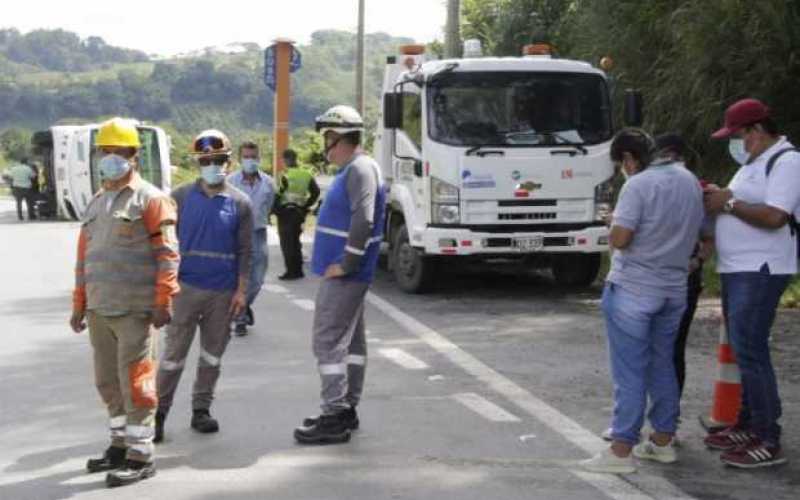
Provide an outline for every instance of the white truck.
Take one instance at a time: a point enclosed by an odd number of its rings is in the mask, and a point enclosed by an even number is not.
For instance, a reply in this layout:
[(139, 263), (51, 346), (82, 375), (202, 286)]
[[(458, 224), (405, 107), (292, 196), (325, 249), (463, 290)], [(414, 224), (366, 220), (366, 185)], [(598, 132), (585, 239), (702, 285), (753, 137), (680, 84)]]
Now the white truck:
[[(93, 196), (100, 188), (100, 178), (98, 168), (98, 156), (95, 150), (95, 139), (99, 128), (99, 124), (53, 126), (46, 130), (37, 132), (32, 137), (34, 157), (43, 168), (44, 188), (37, 205), (41, 215), (78, 220), (82, 217)], [(170, 139), (163, 129), (153, 126), (137, 124), (142, 147), (139, 153), (139, 171), (144, 179), (168, 193), (171, 188)]]
[(448, 259), (499, 261), (513, 259), (530, 268), (550, 268), (558, 284), (577, 286), (592, 284), (598, 274), (602, 252), (608, 251), (608, 230), (604, 221), (612, 205), (614, 168), (608, 154), (614, 129), (608, 79), (603, 71), (585, 62), (550, 57), (546, 46), (526, 46), (527, 56), (509, 58), (473, 57), (425, 62), (423, 46), (402, 46), (400, 56), (388, 57), (385, 71), (382, 106), (374, 152), (389, 186), (386, 234), (389, 245), (389, 265), (401, 290), (412, 293), (424, 292), (431, 285), (437, 270), (450, 265)]

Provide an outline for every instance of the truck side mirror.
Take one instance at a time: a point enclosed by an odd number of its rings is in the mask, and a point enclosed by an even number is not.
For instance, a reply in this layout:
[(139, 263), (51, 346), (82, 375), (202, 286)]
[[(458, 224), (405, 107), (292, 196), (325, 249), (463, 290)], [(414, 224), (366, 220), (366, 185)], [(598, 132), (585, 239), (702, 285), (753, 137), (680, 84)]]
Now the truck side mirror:
[(644, 121), (643, 98), (642, 94), (640, 91), (633, 89), (626, 89), (624, 100), (624, 121), (626, 126), (637, 127), (641, 127)]
[(392, 92), (384, 95), (383, 104), (383, 113), (384, 129), (393, 129), (402, 128), (403, 122), (403, 106), (402, 93), (396, 93)]

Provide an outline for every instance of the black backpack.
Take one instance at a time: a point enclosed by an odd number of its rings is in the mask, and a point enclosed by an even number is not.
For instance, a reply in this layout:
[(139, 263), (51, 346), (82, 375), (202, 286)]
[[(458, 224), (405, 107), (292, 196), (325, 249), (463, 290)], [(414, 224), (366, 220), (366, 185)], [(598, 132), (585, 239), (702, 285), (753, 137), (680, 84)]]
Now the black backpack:
[[(784, 154), (788, 152), (793, 152), (800, 153), (800, 149), (792, 147), (777, 151), (768, 161), (766, 167), (766, 176), (769, 176), (777, 160)], [(792, 212), (790, 215), (789, 223), (791, 234), (795, 236), (798, 241), (798, 257), (800, 260), (800, 224)]]

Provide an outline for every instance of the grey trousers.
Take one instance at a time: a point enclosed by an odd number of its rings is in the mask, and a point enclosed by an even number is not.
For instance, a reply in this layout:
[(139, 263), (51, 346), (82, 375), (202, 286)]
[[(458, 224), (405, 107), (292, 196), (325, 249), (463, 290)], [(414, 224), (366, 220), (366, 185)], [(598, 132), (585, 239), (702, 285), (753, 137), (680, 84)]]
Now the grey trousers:
[(363, 390), (367, 356), (364, 316), (364, 300), (369, 284), (361, 282), (335, 278), (322, 280), (316, 298), (316, 305), (314, 317), (312, 346), (321, 379), (321, 406), (323, 413), (334, 413), (355, 406), (359, 403)]
[(157, 380), (159, 400), (159, 411), (166, 414), (171, 406), (185, 363), (190, 348), (198, 326), (200, 331), (200, 353), (196, 377), (193, 390), (192, 405), (193, 410), (209, 409), (214, 397), (214, 390), (220, 374), (222, 357), (230, 339), (230, 326), (231, 318), (228, 312), (234, 291), (219, 291), (196, 288), (181, 282), (181, 291), (174, 299), (174, 316), (167, 330), (164, 352), (160, 362)]

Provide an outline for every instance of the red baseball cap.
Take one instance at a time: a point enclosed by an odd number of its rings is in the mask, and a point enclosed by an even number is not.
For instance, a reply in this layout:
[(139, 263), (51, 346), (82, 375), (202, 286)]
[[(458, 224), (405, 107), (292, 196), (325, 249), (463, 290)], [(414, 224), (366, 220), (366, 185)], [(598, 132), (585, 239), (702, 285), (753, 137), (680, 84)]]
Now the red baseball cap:
[(758, 122), (770, 116), (770, 109), (758, 99), (747, 98), (738, 101), (727, 108), (724, 118), (724, 126), (720, 129), (713, 133), (711, 137), (715, 139), (723, 139), (729, 137), (744, 127)]

